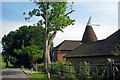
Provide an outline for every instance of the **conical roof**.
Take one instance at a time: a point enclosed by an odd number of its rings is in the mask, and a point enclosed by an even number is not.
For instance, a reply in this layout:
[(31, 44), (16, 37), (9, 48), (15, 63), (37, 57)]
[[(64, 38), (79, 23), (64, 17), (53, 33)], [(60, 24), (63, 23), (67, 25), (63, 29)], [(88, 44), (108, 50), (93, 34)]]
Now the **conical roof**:
[(91, 17), (90, 17), (86, 26), (86, 27), (85, 31), (83, 35), (82, 42), (85, 43), (96, 41), (97, 41), (97, 38), (91, 24)]

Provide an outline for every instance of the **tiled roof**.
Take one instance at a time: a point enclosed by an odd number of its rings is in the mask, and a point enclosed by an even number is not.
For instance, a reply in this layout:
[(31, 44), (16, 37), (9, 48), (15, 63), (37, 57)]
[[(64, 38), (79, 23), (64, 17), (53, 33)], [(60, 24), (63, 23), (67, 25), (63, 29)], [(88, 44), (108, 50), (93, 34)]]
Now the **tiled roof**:
[(86, 28), (83, 35), (82, 41), (83, 43), (87, 43), (97, 41), (97, 38), (95, 33), (92, 27), (91, 21), (91, 17), (90, 17), (86, 26)]
[(82, 40), (83, 43), (87, 43), (97, 41), (97, 38), (93, 29), (92, 26), (86, 26), (85, 32), (84, 32)]
[(82, 42), (77, 40), (64, 40), (64, 41), (54, 48), (53, 50), (72, 50), (76, 48), (82, 44)]
[(69, 53), (65, 56), (63, 57), (78, 57), (93, 56), (100, 56), (109, 55), (113, 55), (112, 51), (116, 52), (116, 50), (115, 46), (118, 44), (120, 44), (120, 29), (107, 38), (103, 40), (101, 40), (89, 43), (85, 43), (75, 49)]

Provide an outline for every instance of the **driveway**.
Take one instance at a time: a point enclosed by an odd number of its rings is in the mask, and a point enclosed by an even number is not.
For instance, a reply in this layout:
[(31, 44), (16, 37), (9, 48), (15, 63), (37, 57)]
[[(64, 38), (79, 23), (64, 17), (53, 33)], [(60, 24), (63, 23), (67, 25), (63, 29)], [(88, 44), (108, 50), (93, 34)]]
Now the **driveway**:
[(25, 72), (21, 72), (23, 71), (17, 68), (7, 68), (3, 70), (2, 71), (2, 80), (31, 80), (26, 76), (27, 75), (23, 73)]

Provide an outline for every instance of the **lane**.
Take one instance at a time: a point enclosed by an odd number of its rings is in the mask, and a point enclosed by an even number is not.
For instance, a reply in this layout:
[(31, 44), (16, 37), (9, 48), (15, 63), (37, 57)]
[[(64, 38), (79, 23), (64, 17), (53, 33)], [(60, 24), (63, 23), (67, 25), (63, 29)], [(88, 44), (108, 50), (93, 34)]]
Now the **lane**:
[(6, 68), (6, 69), (2, 71), (2, 80), (31, 80), (25, 75), (27, 74), (23, 74), (25, 73), (20, 70), (21, 69), (15, 68)]

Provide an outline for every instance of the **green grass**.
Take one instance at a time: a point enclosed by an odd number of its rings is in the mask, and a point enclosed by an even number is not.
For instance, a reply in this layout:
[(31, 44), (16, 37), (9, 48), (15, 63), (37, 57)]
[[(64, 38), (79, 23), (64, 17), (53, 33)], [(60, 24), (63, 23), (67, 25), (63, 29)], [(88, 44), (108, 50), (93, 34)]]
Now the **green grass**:
[(30, 78), (47, 78), (47, 75), (46, 74), (38, 73), (35, 73), (31, 74), (26, 75)]
[[(23, 70), (32, 70), (27, 68), (23, 68)], [(22, 68), (21, 68), (22, 69)]]
[[(30, 74), (26, 75), (31, 79), (29, 80), (40, 80), (38, 79), (43, 80), (48, 80), (47, 74), (39, 73), (32, 73), (34, 74)], [(51, 75), (51, 76), (50, 80), (63, 80), (61, 79), (60, 79)]]

